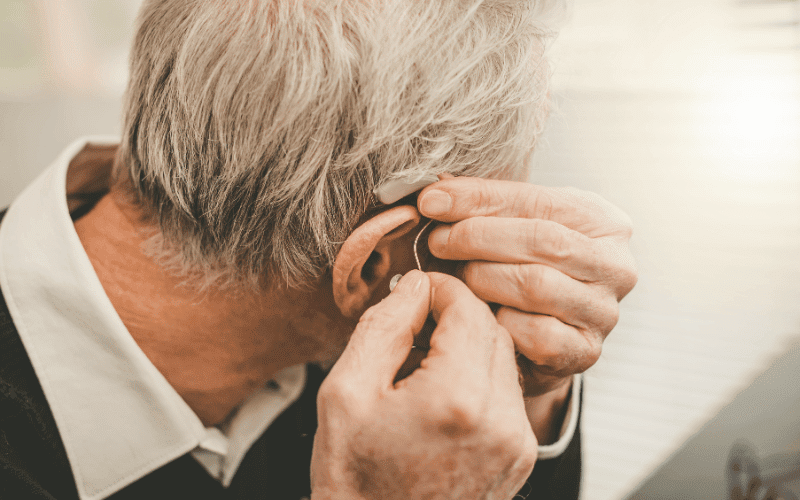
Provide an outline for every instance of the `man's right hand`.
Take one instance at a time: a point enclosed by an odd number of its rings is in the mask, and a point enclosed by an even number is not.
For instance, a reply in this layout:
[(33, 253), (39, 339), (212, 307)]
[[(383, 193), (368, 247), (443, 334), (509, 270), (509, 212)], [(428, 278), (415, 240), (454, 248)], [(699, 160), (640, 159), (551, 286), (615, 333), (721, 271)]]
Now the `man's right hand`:
[[(442, 498), (446, 499), (510, 499), (520, 490), (531, 472), (537, 457), (537, 443), (525, 412), (512, 338), (496, 321), (489, 308), (460, 281), (444, 274), (409, 271), (390, 295), (363, 315), (346, 349), (322, 385), (318, 395), (319, 427), (315, 438), (311, 467), (312, 496), (313, 500)], [(438, 324), (430, 339), (430, 350), (420, 367), (404, 380), (393, 382), (429, 312)]]

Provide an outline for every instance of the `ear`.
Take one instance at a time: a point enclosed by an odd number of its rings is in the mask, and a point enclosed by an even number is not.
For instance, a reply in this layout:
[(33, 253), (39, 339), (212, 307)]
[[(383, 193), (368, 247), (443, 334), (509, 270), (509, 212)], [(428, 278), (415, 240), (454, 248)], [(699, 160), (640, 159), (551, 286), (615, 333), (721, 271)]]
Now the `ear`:
[(392, 252), (394, 242), (407, 234), (420, 223), (421, 216), (414, 206), (401, 205), (382, 212), (363, 223), (346, 239), (337, 256), (332, 272), (333, 297), (339, 309), (345, 317), (356, 318), (365, 310), (377, 287), (386, 279), (394, 264)]

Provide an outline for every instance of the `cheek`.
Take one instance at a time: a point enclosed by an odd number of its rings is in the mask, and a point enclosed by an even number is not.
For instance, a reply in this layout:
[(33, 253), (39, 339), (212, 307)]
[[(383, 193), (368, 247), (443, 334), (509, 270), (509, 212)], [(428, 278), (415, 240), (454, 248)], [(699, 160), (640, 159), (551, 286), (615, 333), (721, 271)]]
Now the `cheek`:
[(330, 325), (328, 329), (320, 332), (318, 339), (318, 348), (315, 360), (326, 370), (333, 366), (344, 350), (357, 323), (349, 320), (340, 323)]

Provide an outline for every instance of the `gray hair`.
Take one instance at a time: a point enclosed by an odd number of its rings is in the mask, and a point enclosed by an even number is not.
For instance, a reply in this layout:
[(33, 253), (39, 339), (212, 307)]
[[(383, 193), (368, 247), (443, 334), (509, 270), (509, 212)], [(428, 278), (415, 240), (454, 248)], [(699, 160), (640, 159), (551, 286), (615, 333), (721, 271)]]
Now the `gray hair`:
[(140, 11), (125, 99), (123, 137), (115, 176), (127, 185), (182, 268), (231, 282), (274, 283), (290, 286), (307, 285), (330, 268), (341, 244), (374, 201), (373, 188), (388, 180), (448, 172), (455, 175), (525, 178), (525, 163), (547, 116), (549, 67), (544, 58), (545, 44), (552, 33), (544, 21), (559, 2), (535, 0), (308, 0), (147, 0)]

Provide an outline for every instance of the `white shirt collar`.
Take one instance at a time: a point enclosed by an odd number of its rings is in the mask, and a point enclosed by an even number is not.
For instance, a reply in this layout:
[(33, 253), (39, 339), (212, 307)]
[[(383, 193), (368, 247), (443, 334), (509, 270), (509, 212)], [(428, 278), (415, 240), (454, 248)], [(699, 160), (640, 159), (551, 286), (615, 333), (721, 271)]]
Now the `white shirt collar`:
[(215, 429), (206, 429), (195, 414), (138, 347), (111, 304), (74, 229), (67, 205), (67, 191), (96, 190), (98, 182), (97, 172), (69, 170), (71, 160), (88, 146), (111, 147), (117, 138), (85, 138), (70, 145), (57, 160), (32, 183), (10, 207), (0, 227), (0, 284), (13, 320), (41, 384), (62, 438), (81, 500), (93, 500), (106, 497), (188, 452), (227, 487), (247, 450), (279, 414), (298, 398), (305, 383), (305, 366), (294, 366), (276, 376), (279, 389), (263, 388), (252, 395), (236, 412), (225, 436)]

